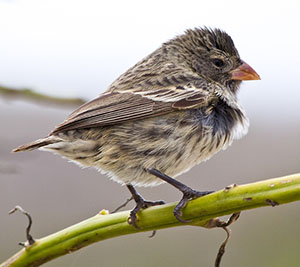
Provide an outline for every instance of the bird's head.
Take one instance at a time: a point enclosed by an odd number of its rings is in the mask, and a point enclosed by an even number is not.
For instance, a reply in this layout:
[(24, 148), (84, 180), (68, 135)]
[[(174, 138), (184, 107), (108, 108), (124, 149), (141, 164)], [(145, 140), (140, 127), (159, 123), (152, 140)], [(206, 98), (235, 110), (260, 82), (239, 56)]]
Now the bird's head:
[(194, 72), (206, 79), (217, 83), (230, 89), (234, 94), (237, 90), (242, 80), (256, 80), (260, 79), (259, 75), (246, 63), (241, 59), (237, 50), (230, 36), (226, 33), (218, 29), (213, 30), (206, 28), (197, 28), (192, 30), (188, 30), (182, 35), (178, 36), (166, 43), (170, 54), (179, 62), (187, 67)]

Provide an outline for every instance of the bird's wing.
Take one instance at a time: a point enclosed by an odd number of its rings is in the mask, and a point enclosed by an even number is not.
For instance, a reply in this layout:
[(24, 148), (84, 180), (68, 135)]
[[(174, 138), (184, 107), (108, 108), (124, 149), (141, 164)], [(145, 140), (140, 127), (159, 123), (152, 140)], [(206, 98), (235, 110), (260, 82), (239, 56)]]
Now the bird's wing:
[(131, 120), (142, 119), (156, 116), (168, 113), (176, 110), (187, 109), (202, 105), (206, 102), (209, 95), (208, 91), (189, 85), (187, 86), (180, 86), (146, 91), (140, 90), (121, 91), (121, 92), (116, 91), (104, 93), (95, 99), (86, 103), (69, 115), (65, 121), (60, 124), (52, 131), (50, 135), (60, 132), (70, 130), (104, 126), (116, 124)]

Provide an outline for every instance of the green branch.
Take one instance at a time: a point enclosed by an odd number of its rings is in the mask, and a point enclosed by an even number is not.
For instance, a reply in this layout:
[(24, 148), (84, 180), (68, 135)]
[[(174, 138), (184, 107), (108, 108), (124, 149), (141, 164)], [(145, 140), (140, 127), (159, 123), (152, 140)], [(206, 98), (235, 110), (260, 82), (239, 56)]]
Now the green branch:
[[(141, 232), (185, 225), (175, 219), (172, 212), (176, 203), (172, 203), (164, 205), (152, 207), (141, 211), (138, 215), (138, 225), (141, 229), (136, 229), (127, 223), (127, 219), (129, 215), (129, 211), (120, 212), (113, 214), (103, 211), (91, 218), (53, 234), (37, 240), (33, 245), (28, 245), (5, 262), (0, 265), (1, 267), (12, 266), (38, 266), (55, 258), (72, 252), (96, 242), (119, 236)], [(212, 219), (219, 216), (226, 215), (245, 210), (266, 206), (274, 206), (300, 200), (300, 174), (287, 176), (263, 181), (234, 187), (229, 187), (209, 195), (190, 201), (183, 212), (183, 219), (192, 220), (187, 225), (199, 226), (208, 228)]]

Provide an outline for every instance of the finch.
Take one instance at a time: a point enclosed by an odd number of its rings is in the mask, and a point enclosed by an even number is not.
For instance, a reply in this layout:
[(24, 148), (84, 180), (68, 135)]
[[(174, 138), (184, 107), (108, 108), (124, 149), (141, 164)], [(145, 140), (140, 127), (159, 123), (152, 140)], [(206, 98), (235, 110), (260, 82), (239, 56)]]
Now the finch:
[(201, 192), (194, 190), (173, 178), (211, 157), (216, 153), (247, 133), (249, 122), (236, 96), (242, 80), (260, 80), (259, 75), (246, 63), (241, 59), (230, 36), (220, 29), (194, 28), (164, 43), (156, 50), (128, 70), (113, 82), (103, 94), (81, 106), (72, 113), (46, 137), (15, 148), (14, 152), (34, 150), (38, 148), (56, 153), (84, 167), (93, 167), (108, 175), (111, 179), (127, 186), (137, 204), (130, 214), (130, 222), (137, 227), (137, 212), (149, 206), (163, 204), (162, 200), (154, 202), (144, 200), (136, 191), (135, 186), (155, 186), (167, 182), (181, 191), (184, 195), (173, 211), (175, 216), (179, 221), (184, 222), (181, 211), (190, 199), (206, 195), (212, 191)]

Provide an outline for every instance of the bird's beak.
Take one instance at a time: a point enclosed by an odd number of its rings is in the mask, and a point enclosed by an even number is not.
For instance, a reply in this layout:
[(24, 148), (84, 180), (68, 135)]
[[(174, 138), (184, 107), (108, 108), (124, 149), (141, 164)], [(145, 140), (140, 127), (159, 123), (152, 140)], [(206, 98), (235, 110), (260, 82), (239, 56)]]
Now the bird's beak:
[(242, 65), (235, 69), (231, 72), (231, 79), (234, 80), (260, 80), (260, 76), (256, 73), (256, 71), (246, 63), (243, 61), (242, 60)]

